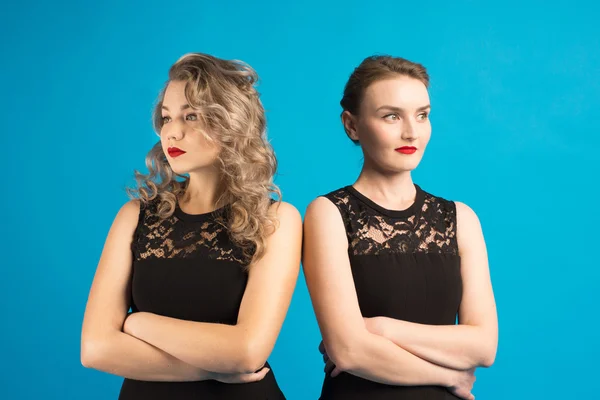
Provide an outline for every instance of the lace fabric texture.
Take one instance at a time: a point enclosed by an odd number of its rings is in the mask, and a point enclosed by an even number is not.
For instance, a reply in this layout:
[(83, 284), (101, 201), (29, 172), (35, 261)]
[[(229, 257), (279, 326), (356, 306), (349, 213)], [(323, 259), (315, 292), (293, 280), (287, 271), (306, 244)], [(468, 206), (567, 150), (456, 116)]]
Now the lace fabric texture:
[(179, 259), (195, 257), (201, 257), (213, 260), (231, 261), (246, 265), (247, 263), (240, 248), (233, 243), (228, 234), (226, 224), (226, 211), (218, 210), (205, 216), (199, 220), (189, 221), (180, 219), (176, 213), (165, 219), (160, 219), (157, 214), (157, 201), (143, 207), (140, 212), (140, 217), (132, 245), (133, 256), (136, 261), (154, 259)]
[(346, 187), (330, 193), (325, 196), (336, 205), (342, 216), (346, 230), (349, 246), (349, 253), (353, 255), (374, 255), (397, 253), (440, 253), (458, 255), (458, 248), (456, 238), (456, 208), (453, 202), (428, 194), (417, 187), (417, 201), (405, 212), (395, 212), (405, 214), (401, 216), (383, 215), (370, 204), (357, 196), (351, 188)]

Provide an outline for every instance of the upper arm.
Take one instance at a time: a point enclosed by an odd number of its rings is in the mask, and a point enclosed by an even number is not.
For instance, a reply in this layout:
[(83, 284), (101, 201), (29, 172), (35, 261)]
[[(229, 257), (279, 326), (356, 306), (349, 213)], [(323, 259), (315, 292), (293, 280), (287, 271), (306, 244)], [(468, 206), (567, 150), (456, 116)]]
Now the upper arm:
[(261, 259), (250, 265), (248, 281), (240, 307), (237, 325), (242, 328), (247, 339), (249, 349), (256, 359), (266, 361), (274, 346), (289, 307), (299, 272), (302, 240), (302, 229), (300, 213), (291, 205), (283, 202), (271, 205), (271, 210), (277, 213), (278, 225), (274, 232), (267, 237), (266, 244), (266, 251)]
[(466, 325), (479, 326), (486, 329), (496, 343), (497, 337), (497, 320), (496, 309), (489, 270), (486, 246), (479, 219), (472, 209), (462, 203), (456, 202), (457, 220), (457, 238), (461, 263), (461, 272), (463, 284), (463, 295), (459, 313), (459, 322)]
[(324, 342), (329, 356), (338, 365), (345, 363), (341, 359), (346, 357), (352, 349), (356, 336), (366, 331), (359, 305), (348, 255), (348, 243), (344, 226), (341, 216), (335, 205), (323, 197), (319, 197), (310, 204), (306, 212), (304, 226), (303, 266), (308, 288)]
[(82, 347), (93, 346), (92, 342), (103, 339), (109, 331), (120, 331), (129, 307), (131, 267), (132, 261), (131, 245), (134, 232), (138, 221), (140, 209), (139, 201), (134, 200), (125, 204), (119, 211), (113, 222), (106, 239), (90, 290), (85, 312), (82, 330)]

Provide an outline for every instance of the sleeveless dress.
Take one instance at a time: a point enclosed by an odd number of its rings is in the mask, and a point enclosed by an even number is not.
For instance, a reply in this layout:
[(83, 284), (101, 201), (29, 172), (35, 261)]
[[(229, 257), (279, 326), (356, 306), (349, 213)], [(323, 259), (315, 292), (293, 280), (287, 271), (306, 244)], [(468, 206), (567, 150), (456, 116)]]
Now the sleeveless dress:
[[(235, 325), (248, 277), (244, 268), (247, 264), (240, 248), (233, 243), (228, 234), (226, 224), (229, 208), (225, 207), (210, 213), (195, 215), (185, 213), (178, 206), (172, 216), (166, 219), (160, 219), (157, 214), (158, 201), (154, 200), (141, 208), (139, 218), (132, 245), (133, 259), (132, 294), (132, 311), (148, 312), (184, 320)], [(285, 399), (271, 370), (262, 381), (243, 384), (227, 384), (212, 380), (192, 382), (154, 382), (123, 379), (119, 400), (184, 400), (199, 399), (276, 400)]]
[[(362, 317), (384, 316), (416, 323), (435, 325), (455, 325), (462, 294), (462, 284), (456, 232), (456, 208), (453, 202), (431, 195), (415, 185), (417, 192), (415, 202), (407, 209), (401, 211), (385, 209), (350, 186), (339, 189), (324, 196), (336, 205), (343, 219), (349, 245), (348, 254)], [(459, 399), (445, 388), (438, 386), (400, 386), (381, 384), (345, 373), (333, 378), (326, 374), (322, 387), (321, 400), (352, 400), (356, 399), (381, 400), (454, 400)]]

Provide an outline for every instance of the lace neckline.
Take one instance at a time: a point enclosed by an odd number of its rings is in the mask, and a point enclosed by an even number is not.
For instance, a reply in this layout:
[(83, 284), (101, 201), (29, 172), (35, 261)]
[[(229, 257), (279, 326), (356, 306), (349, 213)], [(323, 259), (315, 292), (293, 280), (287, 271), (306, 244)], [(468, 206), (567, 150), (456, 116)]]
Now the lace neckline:
[(388, 209), (376, 203), (361, 193), (351, 185), (344, 187), (348, 192), (360, 201), (372, 209), (385, 216), (393, 218), (403, 218), (412, 216), (416, 214), (418, 210), (420, 210), (424, 202), (425, 194), (418, 185), (414, 184), (416, 191), (415, 201), (407, 208), (403, 210), (394, 210)]
[(228, 207), (228, 205), (223, 206), (219, 208), (209, 212), (198, 214), (190, 214), (183, 211), (180, 207), (179, 201), (177, 202), (174, 214), (177, 218), (184, 221), (195, 222), (200, 222), (215, 218), (219, 216), (223, 215)]

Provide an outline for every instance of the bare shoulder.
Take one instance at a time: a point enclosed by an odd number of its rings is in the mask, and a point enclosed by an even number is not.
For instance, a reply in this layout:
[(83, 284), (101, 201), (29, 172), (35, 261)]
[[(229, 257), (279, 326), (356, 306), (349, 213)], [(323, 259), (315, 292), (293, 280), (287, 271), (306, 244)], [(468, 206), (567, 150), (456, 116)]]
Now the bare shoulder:
[(279, 220), (294, 221), (300, 220), (301, 218), (300, 214), (296, 207), (290, 203), (281, 201), (283, 202), (276, 202), (271, 205), (270, 211), (274, 213)]
[(305, 221), (319, 221), (323, 223), (333, 222), (340, 219), (340, 215), (335, 204), (325, 197), (321, 196), (313, 200), (308, 206), (305, 215)]
[(288, 237), (296, 237), (297, 235), (301, 235), (302, 225), (302, 221), (300, 213), (292, 204), (285, 202), (275, 202), (270, 207), (269, 212), (276, 220), (274, 230), (270, 228), (269, 236), (272, 238), (280, 236)]
[(456, 201), (455, 203), (456, 207), (457, 221), (457, 225), (459, 230), (464, 229), (471, 229), (476, 228), (480, 226), (480, 222), (478, 217), (474, 210), (469, 206), (465, 203)]
[(141, 208), (141, 201), (138, 199), (132, 199), (124, 204), (120, 209), (118, 215), (122, 215), (126, 217), (124, 218), (129, 218), (133, 216), (137, 219)]
[(134, 199), (125, 203), (120, 209), (117, 214), (115, 218), (115, 222), (119, 222), (121, 224), (126, 224), (128, 225), (133, 224), (137, 225), (138, 220), (141, 207), (141, 201), (138, 199)]
[(335, 248), (343, 249), (340, 254), (345, 254), (348, 244), (344, 224), (341, 213), (336, 205), (327, 198), (321, 196), (312, 201), (307, 208), (304, 220), (304, 230), (306, 250), (319, 249), (323, 250), (328, 249), (329, 253), (333, 254)]
[(276, 221), (275, 230), (270, 232), (282, 235), (288, 235), (301, 230), (302, 222), (301, 216), (296, 207), (289, 203), (285, 202), (275, 202), (270, 207), (269, 212), (275, 217)]
[(479, 218), (473, 209), (464, 203), (459, 202), (455, 202), (456, 206), (457, 222), (457, 240), (460, 254), (464, 254), (471, 249), (483, 248), (485, 245), (482, 229)]
[(138, 224), (141, 207), (141, 201), (137, 199), (129, 201), (122, 206), (117, 213), (114, 219), (110, 230), (112, 234), (121, 237), (124, 235), (128, 236), (133, 233)]

